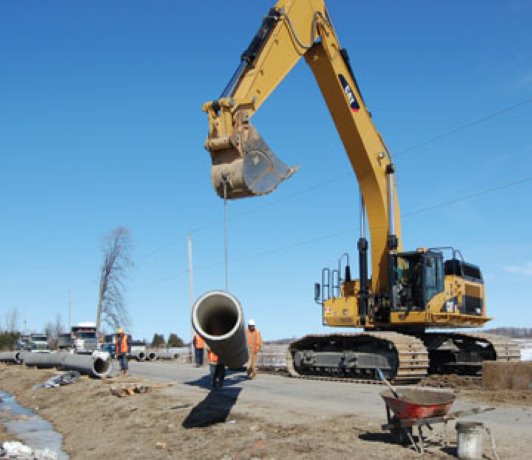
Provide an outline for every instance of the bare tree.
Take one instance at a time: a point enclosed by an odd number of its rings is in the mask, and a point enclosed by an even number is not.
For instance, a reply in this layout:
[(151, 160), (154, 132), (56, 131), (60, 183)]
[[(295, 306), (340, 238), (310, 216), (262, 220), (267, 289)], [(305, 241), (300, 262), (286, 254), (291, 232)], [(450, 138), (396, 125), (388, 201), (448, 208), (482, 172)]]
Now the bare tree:
[(59, 336), (64, 332), (64, 330), (62, 322), (61, 315), (58, 313), (54, 322), (56, 323), (48, 322), (45, 327), (45, 333), (47, 336), (49, 345), (53, 349), (57, 349), (58, 341)]
[(18, 331), (18, 318), (19, 314), (17, 308), (14, 308), (8, 312), (6, 312), (5, 317), (5, 331), (9, 333)]
[(114, 330), (118, 327), (123, 326), (127, 326), (130, 322), (123, 294), (125, 281), (128, 269), (134, 266), (130, 257), (131, 245), (131, 238), (128, 229), (124, 227), (118, 227), (105, 237), (103, 246), (104, 260), (101, 268), (97, 314), (96, 327), (99, 333), (102, 320)]

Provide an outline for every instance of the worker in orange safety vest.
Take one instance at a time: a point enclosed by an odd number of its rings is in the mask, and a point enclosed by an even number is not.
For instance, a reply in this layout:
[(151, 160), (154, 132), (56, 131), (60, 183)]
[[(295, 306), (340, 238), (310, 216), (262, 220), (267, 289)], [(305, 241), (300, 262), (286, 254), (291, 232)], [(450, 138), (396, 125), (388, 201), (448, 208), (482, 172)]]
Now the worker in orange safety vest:
[(124, 333), (123, 329), (120, 326), (117, 330), (117, 334), (115, 342), (115, 353), (120, 365), (120, 369), (123, 375), (127, 375), (128, 371), (128, 356), (131, 350), (130, 337), (129, 335)]
[(225, 366), (218, 356), (213, 351), (209, 349), (207, 354), (209, 362), (210, 370), (211, 385), (213, 389), (222, 388), (225, 376)]
[(251, 379), (255, 377), (257, 373), (257, 369), (258, 355), (263, 345), (263, 340), (260, 331), (256, 327), (255, 321), (251, 318), (248, 323), (248, 329), (246, 330), (246, 334), (249, 358), (246, 367), (247, 376)]
[(193, 342), (195, 354), (195, 359), (196, 367), (200, 367), (203, 365), (204, 359), (204, 353), (205, 343), (203, 339), (203, 338), (196, 333), (193, 338)]

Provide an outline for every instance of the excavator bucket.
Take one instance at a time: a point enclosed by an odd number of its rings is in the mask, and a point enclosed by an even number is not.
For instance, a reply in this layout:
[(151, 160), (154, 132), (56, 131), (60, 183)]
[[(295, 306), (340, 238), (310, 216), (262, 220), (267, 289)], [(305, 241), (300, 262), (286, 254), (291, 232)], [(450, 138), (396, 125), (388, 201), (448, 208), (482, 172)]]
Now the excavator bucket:
[(274, 154), (255, 128), (251, 124), (240, 130), (232, 139), (230, 145), (223, 149), (217, 150), (210, 150), (212, 161), (211, 176), (213, 185), (218, 195), (222, 198), (233, 199), (269, 194), (284, 180), (288, 178), (296, 171), (298, 167), (289, 167)]

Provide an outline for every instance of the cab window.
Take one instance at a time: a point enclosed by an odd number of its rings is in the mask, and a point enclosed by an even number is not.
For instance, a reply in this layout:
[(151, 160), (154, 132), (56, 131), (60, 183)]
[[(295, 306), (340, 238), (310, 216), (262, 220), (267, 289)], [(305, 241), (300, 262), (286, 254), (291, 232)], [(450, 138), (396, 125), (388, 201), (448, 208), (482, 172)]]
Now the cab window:
[(438, 293), (444, 291), (444, 281), (443, 258), (440, 256), (427, 255), (425, 263), (425, 274), (424, 278), (425, 290), (425, 297), (427, 302)]

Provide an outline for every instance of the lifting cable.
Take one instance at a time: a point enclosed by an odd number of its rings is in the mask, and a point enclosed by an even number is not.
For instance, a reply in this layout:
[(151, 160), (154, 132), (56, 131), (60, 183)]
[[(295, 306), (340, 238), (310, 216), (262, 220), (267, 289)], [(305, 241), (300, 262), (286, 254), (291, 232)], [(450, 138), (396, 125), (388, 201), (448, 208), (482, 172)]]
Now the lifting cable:
[(222, 174), (222, 178), (224, 197), (224, 254), (225, 276), (225, 290), (228, 291), (228, 227), (227, 222), (228, 224), (227, 207), (227, 189), (228, 179), (226, 174)]

